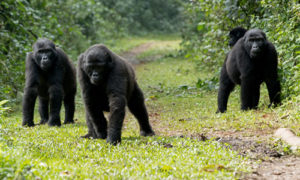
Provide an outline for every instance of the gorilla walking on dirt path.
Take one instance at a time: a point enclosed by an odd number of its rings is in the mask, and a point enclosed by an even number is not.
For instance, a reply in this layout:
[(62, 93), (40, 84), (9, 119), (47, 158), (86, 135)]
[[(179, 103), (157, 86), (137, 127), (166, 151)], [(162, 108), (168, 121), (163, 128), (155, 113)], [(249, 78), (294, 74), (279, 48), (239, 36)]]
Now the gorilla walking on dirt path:
[[(143, 136), (151, 136), (155, 134), (149, 122), (148, 115), (144, 101), (144, 96), (136, 81), (134, 71), (130, 64), (103, 45), (94, 45), (87, 49), (84, 53), (79, 56), (78, 63), (78, 69), (79, 81), (81, 86), (83, 99), (85, 104), (86, 114), (86, 120), (88, 128), (88, 132), (83, 138), (99, 138), (103, 139), (107, 138), (107, 142), (115, 145), (121, 141), (121, 134), (122, 126), (125, 115), (125, 109), (126, 105), (139, 122), (140, 128), (140, 134)], [(110, 111), (108, 125), (103, 111)]]

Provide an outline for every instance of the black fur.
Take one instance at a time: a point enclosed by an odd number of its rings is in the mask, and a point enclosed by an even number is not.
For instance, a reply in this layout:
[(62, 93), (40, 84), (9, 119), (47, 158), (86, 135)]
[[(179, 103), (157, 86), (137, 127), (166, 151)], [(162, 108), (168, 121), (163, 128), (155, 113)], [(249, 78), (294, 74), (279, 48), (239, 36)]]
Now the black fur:
[[(100, 138), (105, 139), (107, 136), (107, 142), (115, 145), (121, 141), (121, 131), (123, 122), (125, 115), (125, 106), (127, 105), (132, 113), (138, 120), (140, 127), (140, 134), (143, 136), (150, 136), (155, 134), (149, 122), (148, 115), (144, 101), (143, 94), (136, 81), (133, 68), (123, 59), (109, 50), (108, 48), (103, 45), (94, 45), (88, 49), (82, 54), (79, 56), (78, 65), (78, 69), (79, 81), (81, 86), (83, 99), (85, 104), (86, 114), (86, 120), (88, 128), (88, 133), (82, 137), (87, 138), (91, 137), (94, 138)], [(108, 111), (110, 112), (108, 124), (102, 111)]]
[[(39, 97), (39, 111), (41, 118), (40, 124), (48, 123), (49, 126), (61, 126), (60, 116), (60, 112), (62, 101), (64, 101), (65, 111), (65, 119), (64, 123), (73, 123), (73, 120), (75, 108), (76, 80), (76, 69), (69, 59), (66, 54), (51, 41), (47, 39), (39, 39), (33, 46), (33, 52), (31, 52), (27, 55), (26, 64), (26, 78), (23, 101), (23, 119), (22, 126), (34, 126), (33, 116), (35, 103), (37, 96)], [(50, 105), (50, 117), (49, 114), (49, 103)]]
[(232, 29), (229, 33), (229, 43), (230, 47), (233, 47), (238, 40), (243, 37), (247, 30), (241, 27), (236, 27)]
[(225, 61), (221, 71), (220, 80), (220, 86), (218, 96), (218, 108), (217, 112), (225, 112), (227, 109), (227, 103), (230, 93), (236, 84), (241, 85), (241, 109), (244, 110), (257, 108), (260, 94), (260, 84), (265, 81), (269, 94), (270, 102), (276, 105), (280, 104), (280, 84), (277, 73), (277, 65), (278, 63), (276, 50), (272, 43), (267, 40), (265, 33), (258, 29), (252, 29), (247, 31), (245, 35), (237, 42), (229, 53), (226, 61)]

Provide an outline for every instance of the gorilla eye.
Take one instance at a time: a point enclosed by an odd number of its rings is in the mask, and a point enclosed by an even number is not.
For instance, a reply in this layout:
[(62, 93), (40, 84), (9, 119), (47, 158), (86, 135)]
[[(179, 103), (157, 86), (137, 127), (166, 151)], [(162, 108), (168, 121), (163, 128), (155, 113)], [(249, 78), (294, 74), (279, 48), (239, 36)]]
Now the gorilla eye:
[(96, 65), (96, 66), (101, 67), (106, 65), (106, 62), (102, 61), (100, 63), (99, 61)]
[(37, 51), (40, 53), (47, 54), (51, 54), (52, 52), (50, 50), (44, 49), (42, 50)]

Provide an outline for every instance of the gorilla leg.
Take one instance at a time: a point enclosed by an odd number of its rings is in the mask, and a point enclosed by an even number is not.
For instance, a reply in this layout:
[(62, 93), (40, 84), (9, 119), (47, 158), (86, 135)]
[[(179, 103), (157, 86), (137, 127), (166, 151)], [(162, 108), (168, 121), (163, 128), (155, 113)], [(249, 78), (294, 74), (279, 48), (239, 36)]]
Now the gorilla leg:
[(62, 103), (62, 96), (63, 92), (62, 87), (59, 87), (54, 85), (49, 88), (50, 107), (50, 117), (48, 123), (49, 126), (59, 126), (61, 125), (60, 118), (60, 111)]
[(222, 113), (226, 111), (227, 109), (227, 104), (229, 96), (231, 92), (234, 88), (235, 84), (231, 81), (226, 71), (226, 67), (225, 64), (222, 68), (221, 72), (220, 81), (220, 85), (218, 93), (218, 108), (217, 113), (220, 112)]
[(43, 97), (39, 96), (39, 111), (41, 119), (40, 124), (46, 124), (48, 121), (49, 116), (49, 112), (47, 111), (49, 111), (48, 104), (49, 106), (49, 101), (48, 97)]
[[(257, 97), (257, 93), (253, 93), (259, 91), (256, 86), (255, 79), (247, 77), (243, 78), (242, 77), (241, 84), (241, 109), (244, 110), (252, 109), (253, 107), (253, 103)], [(253, 97), (255, 96), (256, 98)]]
[(253, 93), (252, 96), (253, 94), (252, 99), (252, 107), (250, 108), (254, 109), (257, 109), (258, 107), (260, 95), (260, 84), (257, 84), (251, 88), (254, 88), (252, 89)]
[(143, 93), (142, 92), (138, 86), (136, 82), (135, 84), (135, 88), (133, 92), (133, 97), (129, 100), (128, 105), (129, 109), (138, 121), (140, 126), (140, 134), (143, 136), (150, 136), (155, 135), (154, 131), (153, 131), (149, 122), (149, 120), (147, 110), (144, 101)]
[(80, 137), (83, 138), (92, 138), (90, 137), (95, 138), (97, 137), (95, 132), (94, 127), (92, 123), (92, 120), (88, 114), (86, 112), (86, 121), (88, 129), (88, 133), (85, 135)]
[(34, 126), (33, 115), (34, 117), (34, 109), (35, 103), (37, 96), (38, 92), (37, 87), (30, 87), (25, 89), (23, 100), (23, 118), (22, 125), (25, 126)]
[(266, 80), (266, 83), (269, 95), (270, 103), (269, 107), (274, 103), (275, 105), (279, 105), (281, 101), (280, 95), (280, 91), (281, 89), (279, 80), (277, 80), (277, 76), (276, 78)]
[(109, 118), (108, 133), (107, 142), (108, 142), (114, 145), (120, 142), (121, 142), (121, 132), (124, 119), (125, 115), (125, 111), (126, 99), (124, 96), (120, 95), (116, 95), (110, 94), (112, 95), (109, 95), (110, 116)]
[(64, 99), (65, 115), (65, 117), (64, 124), (73, 123), (74, 123), (74, 119), (72, 118), (74, 118), (75, 104), (75, 94), (70, 94), (72, 95), (66, 95)]
[(103, 113), (100, 107), (97, 102), (94, 102), (86, 106), (87, 114), (87, 118), (88, 134), (84, 136), (87, 137), (89, 137), (105, 139), (107, 136), (107, 122)]
[(98, 108), (97, 112), (93, 112), (93, 115), (91, 116), (90, 117), (91, 122), (93, 126), (96, 137), (95, 138), (105, 139), (107, 136), (107, 122), (105, 117), (102, 111), (100, 113)]

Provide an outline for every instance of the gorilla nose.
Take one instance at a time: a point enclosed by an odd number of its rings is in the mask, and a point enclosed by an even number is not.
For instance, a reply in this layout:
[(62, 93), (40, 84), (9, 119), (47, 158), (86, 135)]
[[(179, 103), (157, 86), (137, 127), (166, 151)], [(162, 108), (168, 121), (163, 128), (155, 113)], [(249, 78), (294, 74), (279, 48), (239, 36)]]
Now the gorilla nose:
[(44, 62), (48, 62), (48, 58), (46, 57), (42, 57), (42, 61)]
[(94, 73), (93, 75), (92, 73), (92, 78), (99, 78), (99, 74)]

